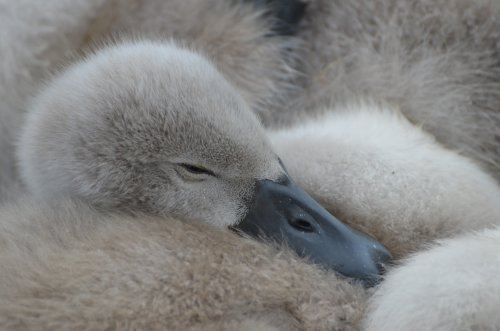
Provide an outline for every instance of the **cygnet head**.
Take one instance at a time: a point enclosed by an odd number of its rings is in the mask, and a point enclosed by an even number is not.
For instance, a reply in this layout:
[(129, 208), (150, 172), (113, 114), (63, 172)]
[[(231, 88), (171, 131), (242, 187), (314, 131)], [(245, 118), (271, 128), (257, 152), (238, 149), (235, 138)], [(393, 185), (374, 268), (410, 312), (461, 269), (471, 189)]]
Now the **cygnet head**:
[(192, 52), (170, 45), (161, 45), (143, 42), (106, 49), (78, 64), (53, 81), (33, 103), (19, 146), (20, 167), (26, 184), (34, 194), (45, 197), (68, 195), (78, 196), (100, 207), (112, 207), (205, 220), (216, 225), (229, 225), (246, 212), (242, 203), (250, 198), (253, 178), (277, 179), (284, 172), (273, 152), (257, 119), (231, 85), (202, 57)]
[[(140, 42), (120, 45), (103, 50), (70, 68), (50, 83), (33, 101), (19, 144), (18, 155), (22, 178), (31, 192), (41, 197), (75, 196), (101, 208), (143, 212), (205, 222), (218, 226), (239, 226), (243, 231), (256, 236), (262, 234), (277, 240), (284, 239), (297, 251), (336, 269), (349, 265), (342, 273), (348, 276), (376, 277), (381, 256), (389, 255), (384, 248), (373, 240), (349, 228), (330, 215), (290, 180), (279, 159), (272, 149), (258, 120), (233, 87), (204, 57), (169, 43)], [(360, 255), (360, 246), (367, 252)]]

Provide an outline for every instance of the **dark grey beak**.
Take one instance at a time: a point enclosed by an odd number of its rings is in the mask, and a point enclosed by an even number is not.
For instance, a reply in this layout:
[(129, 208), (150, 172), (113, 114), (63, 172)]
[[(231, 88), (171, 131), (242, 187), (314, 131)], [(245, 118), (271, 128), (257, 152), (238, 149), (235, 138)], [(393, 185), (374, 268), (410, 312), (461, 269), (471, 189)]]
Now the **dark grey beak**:
[(386, 265), (390, 262), (391, 256), (387, 249), (381, 244), (372, 238), (347, 226), (329, 213), (288, 177), (284, 177), (281, 181), (261, 180), (257, 181), (255, 194), (245, 218), (234, 228), (253, 237), (283, 242), (296, 251), (299, 256), (307, 256), (312, 262), (320, 264), (332, 269), (344, 276), (359, 279), (367, 286), (373, 286), (379, 282)]

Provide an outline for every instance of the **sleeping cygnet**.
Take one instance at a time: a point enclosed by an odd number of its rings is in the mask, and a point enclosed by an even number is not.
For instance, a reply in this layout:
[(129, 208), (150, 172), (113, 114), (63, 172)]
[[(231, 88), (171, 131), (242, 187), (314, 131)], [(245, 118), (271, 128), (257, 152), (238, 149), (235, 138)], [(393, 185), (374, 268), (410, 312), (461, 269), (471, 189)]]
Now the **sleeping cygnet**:
[(264, 237), (268, 240), (286, 243), (300, 255), (333, 269), (343, 275), (360, 279), (369, 285), (375, 283), (390, 255), (383, 246), (371, 238), (348, 227), (331, 215), (295, 184), (272, 149), (258, 120), (236, 91), (205, 57), (169, 42), (160, 43), (143, 41), (118, 45), (104, 49), (76, 64), (55, 79), (33, 100), (18, 147), (19, 164), (24, 182), (32, 193), (42, 198), (76, 197), (104, 210), (138, 211), (156, 215), (170, 216), (189, 221), (202, 221), (218, 227), (230, 227), (254, 237)]

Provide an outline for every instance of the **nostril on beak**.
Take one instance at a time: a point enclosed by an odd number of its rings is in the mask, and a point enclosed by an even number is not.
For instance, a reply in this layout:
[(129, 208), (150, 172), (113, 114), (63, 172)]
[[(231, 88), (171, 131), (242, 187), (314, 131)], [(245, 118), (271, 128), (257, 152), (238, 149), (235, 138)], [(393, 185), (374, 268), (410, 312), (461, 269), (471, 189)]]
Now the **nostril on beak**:
[(293, 219), (289, 219), (288, 222), (292, 227), (299, 231), (304, 232), (314, 232), (314, 227), (309, 221), (299, 218), (291, 218)]

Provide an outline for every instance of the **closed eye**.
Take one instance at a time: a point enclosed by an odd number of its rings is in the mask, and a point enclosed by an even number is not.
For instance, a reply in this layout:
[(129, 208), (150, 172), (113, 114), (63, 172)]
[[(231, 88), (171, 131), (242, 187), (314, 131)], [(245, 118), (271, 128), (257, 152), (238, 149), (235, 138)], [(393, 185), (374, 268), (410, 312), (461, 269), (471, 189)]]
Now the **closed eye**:
[(184, 163), (178, 164), (181, 166), (187, 171), (196, 175), (200, 175), (205, 174), (203, 175), (208, 175), (216, 177), (215, 173), (205, 168), (195, 165)]

